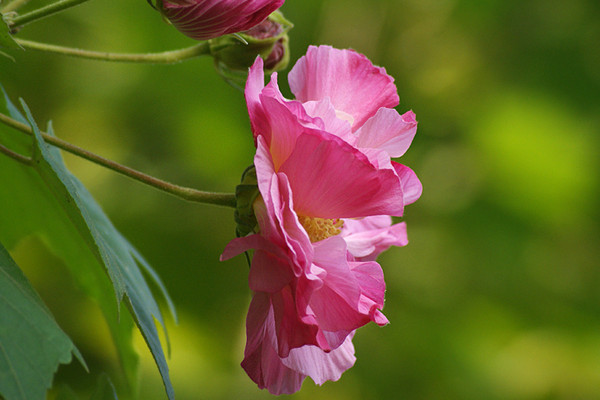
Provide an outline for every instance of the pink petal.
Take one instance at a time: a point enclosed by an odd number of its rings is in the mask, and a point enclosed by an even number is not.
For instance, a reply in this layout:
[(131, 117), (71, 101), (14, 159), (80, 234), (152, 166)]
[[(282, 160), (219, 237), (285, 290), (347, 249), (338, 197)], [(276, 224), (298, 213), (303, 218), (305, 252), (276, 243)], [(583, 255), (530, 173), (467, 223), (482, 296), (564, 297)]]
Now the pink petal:
[(265, 147), (265, 140), (259, 136), (257, 151), (255, 157), (255, 162), (258, 184), (266, 209), (266, 216), (257, 216), (262, 235), (286, 250), (287, 254), (290, 259), (296, 276), (300, 275), (311, 263), (313, 249), (306, 232), (299, 222), (296, 214), (290, 186), (287, 177), (282, 174), (275, 174), (268, 150)]
[[(391, 246), (405, 246), (408, 242), (406, 231), (406, 224), (402, 223), (391, 225), (391, 218), (384, 216), (379, 216), (355, 220), (349, 219), (344, 220), (344, 226), (342, 230), (342, 234), (347, 244), (349, 252), (355, 257), (361, 260), (373, 260), (382, 252), (386, 250)], [(380, 227), (376, 227), (371, 218), (383, 218), (387, 217), (389, 222), (388, 226)]]
[(409, 111), (402, 116), (398, 114), (396, 110), (387, 108), (380, 108), (374, 116), (365, 122), (365, 124), (356, 131), (357, 139), (356, 146), (360, 148), (375, 148), (384, 150), (388, 153), (390, 157), (400, 157), (407, 151), (416, 133), (417, 127), (417, 123), (413, 112)]
[(272, 146), (272, 135), (279, 135), (275, 138), (274, 151), (276, 161), (280, 157), (286, 158), (285, 149), (279, 149), (280, 143), (286, 144), (286, 140), (293, 144), (298, 133), (304, 127), (323, 129), (324, 125), (321, 119), (309, 116), (301, 103), (297, 101), (291, 101), (284, 98), (279, 89), (277, 82), (277, 73), (273, 73), (267, 86), (264, 85), (263, 60), (258, 56), (250, 70), (245, 90), (245, 95), (253, 133), (255, 138), (259, 135), (263, 135), (269, 148)]
[(328, 96), (335, 109), (351, 115), (354, 119), (353, 130), (357, 129), (381, 107), (393, 108), (399, 103), (399, 99), (393, 78), (387, 74), (384, 68), (374, 66), (365, 56), (352, 50), (343, 50), (335, 49), (329, 46), (310, 46), (305, 56), (301, 57), (288, 75), (289, 86), (297, 99), (303, 102), (322, 100)]
[(392, 224), (392, 218), (388, 215), (379, 215), (377, 216), (373, 216), (362, 218), (354, 219), (350, 219), (344, 220), (344, 223), (342, 231), (342, 236), (343, 236), (355, 233), (360, 233), (365, 231), (378, 229), (383, 228), (389, 228)]
[(305, 133), (300, 136), (292, 152), (280, 169), (288, 177), (292, 191), (296, 212), (304, 216), (327, 218), (348, 218), (387, 214), (401, 216), (403, 210), (401, 186), (394, 171), (390, 169), (379, 170), (370, 163), (362, 153), (335, 136), (316, 132), (311, 134)]
[(421, 195), (423, 190), (422, 185), (420, 181), (417, 177), (413, 170), (406, 166), (392, 161), (392, 164), (401, 181), (402, 185), (404, 205), (413, 204)]
[(272, 315), (270, 299), (269, 295), (265, 293), (256, 293), (253, 297), (247, 314), (246, 323), (246, 331), (247, 341), (245, 351), (246, 355), (255, 351), (261, 344), (264, 339), (265, 332), (267, 321), (267, 317)]
[[(359, 309), (371, 316), (379, 309), (383, 308), (385, 291), (385, 284), (382, 267), (377, 262), (371, 261), (366, 262), (356, 262), (350, 263), (352, 271), (360, 285), (362, 297), (359, 305)], [(361, 309), (361, 307), (366, 307), (367, 309)]]
[(316, 325), (305, 324), (296, 311), (296, 305), (293, 290), (288, 286), (279, 292), (272, 294), (271, 299), (275, 324), (275, 332), (277, 340), (277, 352), (280, 357), (287, 357), (291, 349), (303, 346), (307, 344), (316, 345), (328, 345), (325, 343), (320, 343), (316, 337), (319, 327)]
[(314, 243), (315, 249), (314, 263), (320, 267), (325, 272), (322, 276), (323, 286), (312, 294), (310, 301), (310, 305), (321, 329), (332, 332), (339, 331), (351, 331), (369, 322), (368, 313), (363, 313), (358, 310), (359, 301), (361, 294), (360, 287), (355, 275), (351, 271), (346, 256), (346, 247), (343, 239), (336, 236)]
[(252, 129), (255, 138), (259, 133), (269, 131), (267, 117), (260, 101), (259, 96), (264, 87), (263, 59), (258, 55), (254, 63), (250, 68), (245, 88), (245, 97), (249, 114)]
[(314, 130), (305, 126), (299, 121), (299, 117), (287, 105), (272, 97), (260, 94), (261, 103), (265, 109), (269, 110), (266, 116), (268, 123), (267, 134), (264, 134), (274, 166), (275, 171), (279, 171), (281, 164), (284, 163), (294, 149), (297, 139), (302, 133)]
[(342, 345), (328, 353), (315, 346), (305, 346), (298, 348), (292, 350), (287, 358), (282, 359), (282, 363), (288, 367), (304, 375), (309, 375), (317, 385), (321, 385), (326, 381), (337, 381), (345, 371), (353, 366), (356, 360), (354, 353), (354, 347), (352, 343), (353, 332), (346, 339)]
[(303, 107), (310, 116), (319, 118), (323, 123), (322, 129), (341, 138), (352, 145), (356, 142), (356, 138), (352, 133), (351, 126), (348, 121), (339, 118), (334, 107), (328, 99), (324, 99), (319, 101), (314, 101), (304, 102)]
[(287, 257), (283, 258), (272, 253), (262, 250), (256, 250), (253, 256), (249, 276), (249, 286), (251, 290), (265, 292), (274, 293), (282, 290), (284, 286), (288, 285), (294, 277), (293, 270), (290, 261)]
[(275, 335), (275, 324), (272, 310), (267, 295), (256, 294), (252, 300), (246, 321), (247, 341), (243, 360), (241, 365), (248, 375), (261, 389), (266, 388), (273, 394), (294, 393), (300, 389), (305, 376), (289, 368), (283, 364), (276, 350), (277, 344), (277, 339)]

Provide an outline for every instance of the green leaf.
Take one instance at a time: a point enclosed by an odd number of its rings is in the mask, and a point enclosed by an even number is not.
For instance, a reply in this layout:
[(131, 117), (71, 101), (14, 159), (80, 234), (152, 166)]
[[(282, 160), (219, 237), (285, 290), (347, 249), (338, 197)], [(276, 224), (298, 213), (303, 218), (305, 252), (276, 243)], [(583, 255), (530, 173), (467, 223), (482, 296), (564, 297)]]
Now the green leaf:
[(83, 362), (76, 348), (69, 338), (60, 328), (42, 301), (0, 242), (0, 395), (7, 400), (24, 400), (45, 399), (46, 391), (51, 385), (54, 373), (60, 363), (70, 363), (73, 352)]
[(98, 380), (97, 386), (95, 390), (89, 400), (118, 400), (115, 389), (109, 377), (105, 374), (101, 374)]
[[(12, 49), (23, 49), (20, 45), (14, 41), (10, 32), (8, 25), (4, 19), (4, 15), (0, 14), (0, 47)], [(2, 54), (10, 58), (13, 58), (3, 53)]]
[[(164, 326), (163, 317), (139, 267), (141, 265), (156, 283), (175, 316), (174, 309), (161, 281), (135, 248), (118, 232), (87, 190), (65, 167), (59, 151), (43, 142), (40, 132), (27, 107), (23, 104), (30, 124), (34, 132), (33, 139), (4, 127), (0, 127), (0, 142), (21, 154), (32, 155), (34, 167), (19, 164), (5, 157), (0, 157), (0, 180), (8, 182), (11, 192), (0, 198), (0, 226), (11, 227), (0, 232), (0, 239), (7, 238), (13, 246), (20, 238), (33, 233), (38, 234), (65, 263), (85, 291), (97, 301), (105, 315), (118, 351), (124, 371), (134, 394), (136, 390), (137, 370), (137, 355), (131, 345), (131, 318), (127, 312), (119, 316), (117, 304), (123, 300), (146, 341), (158, 366), (169, 398), (173, 399), (173, 391), (164, 354), (158, 336), (155, 319)], [(5, 96), (5, 108), (14, 119), (25, 120)], [(49, 124), (48, 133), (52, 134), (52, 128)]]

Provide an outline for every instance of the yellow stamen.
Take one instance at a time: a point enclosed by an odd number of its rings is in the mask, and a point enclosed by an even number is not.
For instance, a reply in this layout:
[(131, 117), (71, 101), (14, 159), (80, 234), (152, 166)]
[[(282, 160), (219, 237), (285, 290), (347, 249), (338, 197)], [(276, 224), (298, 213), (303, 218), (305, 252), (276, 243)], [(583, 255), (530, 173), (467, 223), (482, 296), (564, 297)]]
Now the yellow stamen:
[(341, 229), (343, 225), (343, 221), (340, 219), (333, 219), (315, 218), (299, 215), (298, 217), (300, 222), (307, 232), (311, 242), (317, 242), (338, 234), (341, 233)]

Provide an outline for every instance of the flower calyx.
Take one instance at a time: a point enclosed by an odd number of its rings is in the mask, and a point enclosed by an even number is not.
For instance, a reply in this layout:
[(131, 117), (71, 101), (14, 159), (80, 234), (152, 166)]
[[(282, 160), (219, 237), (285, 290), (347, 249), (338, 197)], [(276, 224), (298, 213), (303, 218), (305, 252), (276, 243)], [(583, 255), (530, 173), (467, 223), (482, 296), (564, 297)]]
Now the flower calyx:
[(253, 165), (246, 169), (242, 175), (241, 183), (237, 186), (235, 192), (237, 206), (234, 212), (234, 217), (236, 224), (236, 233), (237, 237), (243, 237), (251, 233), (256, 233), (258, 224), (254, 211), (253, 204), (260, 195), (255, 168)]
[(209, 40), (210, 52), (214, 59), (217, 70), (224, 78), (243, 83), (246, 78), (248, 68), (252, 65), (258, 55), (263, 59), (268, 73), (286, 68), (289, 62), (289, 41), (288, 32), (294, 25), (284, 17), (281, 12), (275, 11), (259, 24), (248, 30), (231, 35), (227, 35)]

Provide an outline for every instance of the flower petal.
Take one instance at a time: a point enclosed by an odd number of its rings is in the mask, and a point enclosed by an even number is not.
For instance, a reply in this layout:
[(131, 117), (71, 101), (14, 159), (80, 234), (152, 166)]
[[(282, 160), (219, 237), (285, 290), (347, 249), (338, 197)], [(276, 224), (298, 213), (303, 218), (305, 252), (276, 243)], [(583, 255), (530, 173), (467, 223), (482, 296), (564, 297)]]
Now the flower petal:
[(402, 184), (403, 196), (404, 204), (407, 205), (413, 203), (420, 198), (423, 189), (422, 185), (420, 181), (412, 169), (404, 165), (395, 162), (391, 162)]
[(268, 121), (260, 100), (259, 96), (264, 87), (263, 59), (258, 55), (254, 63), (251, 67), (250, 67), (244, 93), (250, 118), (251, 126), (255, 138), (261, 132), (268, 131)]
[(300, 317), (296, 311), (296, 304), (294, 294), (290, 286), (286, 286), (280, 291), (271, 295), (271, 300), (275, 324), (275, 332), (277, 340), (277, 352), (280, 357), (287, 357), (291, 349), (303, 346), (308, 344), (313, 345), (320, 346), (324, 345), (328, 351), (328, 344), (319, 342), (317, 335), (319, 328), (316, 324), (306, 324)]
[(389, 322), (382, 313), (378, 310), (384, 307), (385, 284), (382, 267), (377, 262), (371, 261), (367, 262), (354, 262), (350, 263), (352, 272), (360, 283), (361, 293), (361, 297), (359, 305), (359, 310), (364, 313), (368, 314), (374, 321), (380, 325), (384, 325)]
[(294, 205), (290, 186), (287, 177), (283, 174), (277, 174), (273, 171), (273, 167), (269, 152), (265, 147), (265, 142), (262, 136), (258, 138), (257, 152), (255, 156), (255, 164), (259, 189), (265, 206), (265, 211), (256, 215), (262, 235), (286, 251), (294, 270), (294, 275), (299, 276), (310, 265), (313, 252), (312, 246), (304, 228), (302, 227), (294, 210)]
[(326, 46), (310, 46), (306, 55), (300, 58), (288, 75), (288, 79), (291, 90), (295, 95), (297, 99), (303, 102), (320, 100), (329, 97), (335, 109), (351, 115), (354, 120), (353, 129), (357, 129), (381, 107), (392, 108), (399, 104), (399, 99), (393, 78), (387, 74), (384, 68), (375, 66), (363, 55), (351, 50), (341, 50)]
[[(402, 222), (391, 226), (391, 218), (388, 216), (376, 216), (359, 219), (346, 219), (341, 234), (347, 244), (349, 252), (356, 258), (364, 261), (371, 260), (375, 260), (378, 255), (392, 246), (405, 246), (408, 242), (406, 231), (406, 224)], [(382, 223), (384, 219), (388, 221), (387, 226)]]
[(292, 350), (287, 358), (282, 359), (282, 363), (288, 367), (304, 375), (309, 375), (317, 385), (321, 385), (326, 381), (337, 381), (341, 377), (342, 373), (354, 365), (356, 358), (354, 355), (354, 347), (352, 343), (352, 339), (354, 332), (348, 335), (342, 345), (328, 353), (317, 347), (313, 346), (305, 346), (298, 348)]
[(407, 151), (416, 133), (417, 127), (417, 122), (414, 114), (411, 110), (400, 116), (396, 110), (387, 108), (380, 108), (374, 116), (365, 122), (365, 124), (356, 131), (357, 139), (356, 146), (360, 148), (375, 148), (384, 150), (388, 153), (390, 157), (400, 157)]
[(251, 303), (246, 322), (247, 340), (242, 366), (248, 375), (261, 389), (266, 388), (273, 394), (290, 394), (299, 391), (305, 376), (291, 369), (283, 364), (276, 350), (277, 344), (277, 339), (275, 335), (275, 325), (273, 313), (267, 294), (256, 294)]
[(282, 290), (284, 286), (288, 285), (294, 277), (293, 270), (289, 259), (276, 256), (274, 253), (261, 250), (257, 250), (254, 254), (249, 274), (249, 286), (251, 290), (272, 293)]
[(346, 256), (346, 246), (344, 240), (340, 237), (331, 237), (325, 240), (314, 243), (315, 249), (314, 263), (324, 271), (322, 275), (323, 286), (311, 294), (310, 305), (321, 329), (332, 332), (341, 331), (351, 331), (369, 322), (370, 320), (368, 313), (363, 313), (358, 309), (361, 292), (359, 283), (350, 269)]
[(352, 145), (356, 142), (356, 136), (352, 134), (350, 122), (339, 118), (338, 114), (328, 98), (322, 100), (305, 102), (303, 106), (308, 114), (313, 117), (317, 117), (323, 121), (322, 129), (341, 138)]
[(393, 169), (380, 170), (373, 166), (361, 152), (335, 136), (317, 132), (301, 134), (292, 152), (279, 171), (288, 176), (294, 199), (295, 210), (299, 214), (312, 217), (329, 218), (350, 218), (384, 214), (400, 216), (403, 210), (401, 185)]

